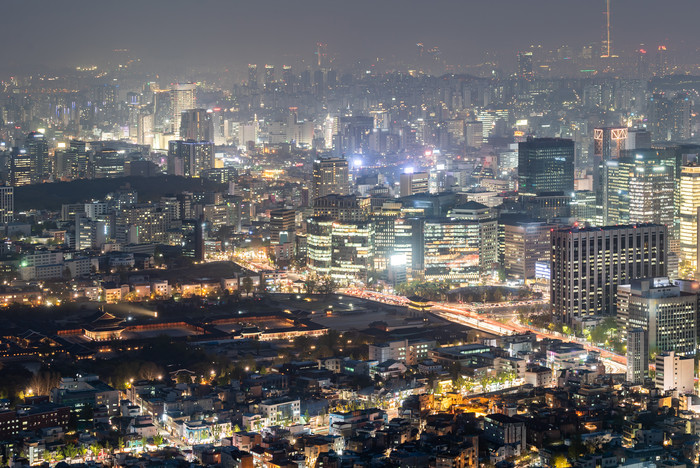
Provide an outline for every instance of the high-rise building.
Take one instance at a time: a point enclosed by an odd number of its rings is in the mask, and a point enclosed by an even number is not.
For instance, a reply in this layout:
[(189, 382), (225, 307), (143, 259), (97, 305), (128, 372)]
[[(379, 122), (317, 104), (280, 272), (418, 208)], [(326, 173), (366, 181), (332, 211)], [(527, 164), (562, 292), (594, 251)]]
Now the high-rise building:
[(14, 221), (14, 187), (8, 186), (0, 187), (0, 223), (6, 224)]
[(656, 356), (655, 365), (656, 374), (655, 383), (656, 388), (665, 392), (674, 390), (681, 394), (694, 393), (695, 364), (694, 357), (690, 356), (680, 356), (672, 351), (668, 353), (661, 353)]
[(347, 159), (342, 158), (324, 158), (314, 161), (313, 166), (313, 198), (319, 198), (330, 194), (347, 195), (350, 193), (349, 180), (349, 171)]
[(570, 195), (574, 190), (574, 140), (547, 138), (529, 138), (524, 142), (520, 142), (518, 146), (518, 172), (519, 194), (524, 195), (536, 196), (542, 193), (551, 192), (562, 192)]
[(264, 77), (264, 85), (267, 90), (269, 88), (274, 84), (275, 80), (275, 67), (272, 65), (266, 64), (265, 66)]
[(518, 78), (523, 79), (530, 81), (534, 78), (533, 57), (533, 52), (518, 52), (517, 56)]
[(168, 163), (168, 174), (189, 177), (199, 177), (201, 171), (215, 167), (215, 156), (213, 143), (209, 142), (199, 142), (191, 141), (175, 140), (169, 142)]
[(626, 152), (619, 160), (605, 161), (605, 184), (604, 188), (605, 200), (603, 207), (603, 225), (637, 223), (652, 223), (673, 226), (675, 214), (675, 160), (667, 156), (663, 151), (648, 149)]
[(400, 196), (403, 197), (421, 193), (427, 193), (429, 190), (429, 184), (430, 174), (427, 172), (418, 172), (408, 171), (400, 175)]
[(464, 125), (464, 131), (466, 146), (479, 149), (483, 144), (483, 122), (479, 121), (467, 121)]
[(680, 200), (679, 204), (680, 220), (680, 253), (681, 269), (691, 277), (695, 275), (698, 269), (698, 211), (700, 208), (700, 165), (693, 163), (682, 167), (680, 179)]
[(307, 264), (310, 270), (320, 276), (330, 276), (341, 284), (347, 284), (356, 281), (365, 281), (368, 273), (372, 268), (374, 251), (374, 232), (371, 223), (366, 222), (338, 221), (323, 217), (313, 217), (308, 220), (307, 227)]
[(42, 182), (48, 178), (51, 173), (51, 161), (49, 160), (48, 147), (48, 143), (44, 134), (39, 132), (30, 132), (25, 141), (25, 148), (28, 155), (30, 155), (32, 162), (32, 183)]
[(549, 263), (551, 252), (551, 231), (555, 226), (545, 222), (526, 219), (506, 219), (504, 223), (504, 248), (503, 263), (506, 279), (528, 282), (535, 279), (537, 263)]
[(172, 133), (179, 133), (181, 120), (181, 115), (183, 111), (195, 108), (195, 97), (196, 83), (186, 83), (184, 84), (177, 84), (170, 90), (171, 98), (171, 110), (170, 129)]
[(603, 161), (615, 160), (619, 158), (622, 150), (626, 148), (626, 144), (629, 132), (627, 127), (600, 127), (594, 129), (594, 156)]
[(627, 380), (635, 384), (642, 384), (648, 375), (649, 361), (649, 353), (647, 336), (647, 332), (641, 328), (636, 328), (627, 331)]
[(204, 109), (188, 109), (181, 112), (180, 129), (180, 138), (184, 140), (190, 140), (200, 142), (214, 142), (214, 128), (211, 113)]
[(652, 148), (651, 137), (650, 132), (646, 130), (636, 129), (629, 129), (627, 134), (627, 138), (625, 141), (625, 147), (624, 149), (628, 150)]
[(247, 84), (250, 89), (254, 90), (258, 90), (258, 79), (257, 64), (248, 64), (248, 80)]
[(610, 226), (599, 228), (582, 228), (574, 227), (552, 231), (552, 237), (550, 298), (554, 316), (561, 322), (579, 329), (597, 323), (602, 317), (615, 315), (617, 286), (638, 278), (666, 276), (667, 270), (668, 231), (665, 225), (642, 225)]
[(449, 212), (448, 216), (454, 219), (461, 220), (473, 226), (478, 226), (478, 233), (479, 241), (478, 245), (479, 257), (479, 269), (482, 276), (492, 273), (498, 262), (498, 224), (494, 210), (478, 202), (471, 201), (464, 204), (456, 206)]
[(658, 277), (632, 280), (627, 284), (618, 286), (617, 293), (617, 321), (624, 337), (629, 330), (640, 329), (645, 330), (648, 343), (648, 349), (657, 352), (673, 351), (681, 355), (694, 355), (696, 347), (697, 319), (697, 307), (698, 299), (697, 294), (682, 292), (679, 286), (671, 282), (665, 277)]
[(14, 148), (11, 155), (10, 168), (10, 184), (14, 187), (29, 185), (35, 182), (34, 176), (35, 174), (35, 161), (25, 149), (20, 149)]
[(273, 245), (286, 243), (293, 241), (293, 236), (295, 232), (295, 221), (296, 211), (293, 209), (288, 209), (284, 208), (282, 209), (272, 210), (270, 213), (270, 241)]

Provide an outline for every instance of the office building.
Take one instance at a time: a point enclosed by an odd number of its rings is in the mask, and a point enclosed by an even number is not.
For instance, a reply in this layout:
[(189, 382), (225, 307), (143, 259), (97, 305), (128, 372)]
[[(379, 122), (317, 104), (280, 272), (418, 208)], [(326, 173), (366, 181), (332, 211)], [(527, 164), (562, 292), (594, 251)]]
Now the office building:
[(634, 384), (642, 384), (647, 376), (649, 367), (649, 353), (647, 333), (643, 328), (635, 328), (627, 331), (627, 380)]
[(0, 223), (4, 224), (9, 223), (14, 221), (14, 187), (4, 186), (0, 188)]
[(313, 166), (313, 198), (319, 198), (330, 194), (345, 195), (350, 195), (349, 176), (348, 163), (346, 159), (333, 157), (329, 158), (324, 158), (314, 161)]
[(598, 160), (607, 161), (618, 159), (621, 155), (621, 151), (626, 148), (627, 140), (629, 134), (627, 127), (604, 127), (600, 128), (594, 128), (594, 155)]
[(679, 286), (671, 282), (665, 277), (633, 279), (628, 284), (619, 285), (617, 291), (617, 320), (624, 337), (629, 330), (642, 329), (646, 332), (646, 338), (648, 342), (648, 349), (660, 352), (673, 351), (681, 355), (694, 355), (696, 346), (697, 320), (697, 303), (698, 299), (696, 294), (682, 292)]
[(466, 146), (469, 147), (479, 149), (483, 144), (483, 123), (480, 121), (466, 121), (464, 130)]
[(493, 210), (485, 205), (472, 201), (455, 207), (449, 212), (448, 216), (454, 219), (460, 220), (471, 226), (474, 231), (478, 228), (479, 271), (481, 275), (492, 273), (496, 267), (498, 262), (498, 223)]
[(182, 111), (180, 118), (180, 138), (184, 140), (189, 140), (199, 142), (214, 142), (214, 127), (212, 117), (212, 113), (204, 109), (189, 109)]
[(171, 104), (171, 112), (170, 127), (171, 133), (178, 134), (180, 130), (181, 118), (182, 112), (191, 109), (195, 108), (195, 97), (196, 83), (186, 83), (184, 84), (177, 84), (170, 90)]
[(695, 368), (694, 357), (690, 356), (680, 356), (676, 353), (671, 352), (667, 353), (660, 353), (656, 356), (655, 365), (656, 374), (655, 383), (656, 388), (663, 391), (674, 391), (681, 395), (689, 393), (694, 393), (694, 372)]
[(199, 177), (202, 171), (214, 168), (215, 164), (215, 156), (213, 142), (201, 142), (191, 141), (175, 140), (169, 142), (169, 147), (167, 165), (167, 170), (168, 174), (189, 177)]
[(552, 235), (550, 299), (555, 318), (565, 324), (579, 329), (596, 324), (602, 317), (615, 315), (617, 306), (615, 299), (618, 285), (628, 283), (634, 279), (667, 275), (668, 230), (666, 226), (648, 224), (644, 225), (611, 226), (599, 228), (582, 228), (576, 227), (554, 230)]
[(549, 263), (551, 252), (551, 230), (556, 226), (545, 222), (526, 219), (508, 219), (504, 221), (503, 256), (503, 263), (506, 279), (526, 282), (536, 279), (536, 263)]
[(39, 132), (30, 132), (25, 141), (25, 147), (27, 154), (31, 157), (32, 163), (32, 183), (36, 183), (41, 182), (47, 179), (51, 173), (51, 163), (48, 152), (48, 143), (44, 134)]
[(700, 208), (700, 165), (693, 163), (682, 167), (680, 178), (680, 199), (679, 203), (680, 221), (680, 251), (681, 271), (685, 273), (688, 277), (694, 277), (698, 269), (698, 211)]
[(416, 172), (411, 171), (400, 174), (400, 196), (403, 197), (421, 193), (425, 193), (429, 191), (429, 172)]
[(368, 273), (373, 269), (374, 243), (374, 230), (372, 224), (367, 222), (339, 221), (321, 217), (313, 217), (307, 221), (307, 267), (319, 276), (330, 276), (340, 284), (346, 285), (356, 281), (366, 281)]
[(252, 90), (258, 90), (258, 79), (257, 64), (248, 64), (248, 79), (247, 86)]
[(603, 225), (638, 223), (647, 223), (664, 224), (670, 227), (674, 225), (675, 205), (675, 161), (663, 151), (649, 149), (626, 152), (619, 159), (605, 162), (605, 177), (603, 215)]
[[(423, 264), (424, 276), (427, 281), (450, 281), (455, 284), (465, 284), (478, 281), (483, 271), (488, 271), (489, 265), (480, 263), (480, 248), (482, 248), (479, 223), (453, 218), (433, 218), (424, 220), (422, 234), (422, 245), (413, 252), (415, 265), (417, 255), (423, 259), (417, 263)], [(421, 245), (420, 238), (414, 237), (414, 241)]]
[(545, 138), (529, 138), (524, 142), (520, 142), (518, 146), (518, 190), (521, 195), (535, 196), (547, 192), (562, 192), (566, 194), (572, 193), (574, 189), (574, 141), (565, 139)]
[(30, 154), (29, 155), (25, 149), (20, 149), (14, 148), (10, 158), (10, 185), (14, 187), (29, 185), (35, 182), (35, 168), (34, 161)]
[(295, 221), (296, 211), (293, 209), (279, 209), (270, 211), (270, 242), (272, 245), (283, 244), (288, 242), (292, 242), (295, 231)]

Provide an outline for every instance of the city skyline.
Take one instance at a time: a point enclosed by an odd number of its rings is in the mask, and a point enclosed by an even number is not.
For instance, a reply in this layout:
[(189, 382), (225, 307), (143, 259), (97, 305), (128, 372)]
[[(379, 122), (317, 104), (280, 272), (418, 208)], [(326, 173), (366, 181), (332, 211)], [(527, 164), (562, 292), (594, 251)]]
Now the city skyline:
[[(128, 50), (131, 57), (141, 59), (148, 67), (161, 68), (184, 66), (237, 68), (249, 63), (284, 63), (313, 66), (317, 42), (328, 44), (329, 55), (340, 68), (348, 68), (359, 60), (410, 63), (419, 55), (417, 44), (422, 43), (426, 50), (435, 47), (448, 65), (455, 67), (496, 60), (512, 67), (516, 52), (536, 44), (549, 51), (566, 45), (576, 50), (587, 44), (602, 44), (605, 39), (605, 2), (579, 2), (544, 0), (521, 2), (510, 0), (489, 3), (440, 1), (431, 3), (384, 1), (374, 3), (364, 0), (347, 5), (337, 2), (304, 1), (301, 6), (275, 0), (258, 2), (230, 3), (207, 0), (198, 3), (196, 8), (178, 0), (167, 2), (126, 0), (117, 4), (72, 0), (68, 3), (35, 1), (5, 2), (6, 34), (17, 39), (0, 44), (0, 52), (6, 73), (17, 73), (25, 70), (40, 71), (44, 68), (72, 68), (106, 61), (116, 51)], [(662, 44), (683, 58), (696, 56), (692, 19), (700, 13), (700, 6), (693, 1), (675, 0), (662, 6), (651, 0), (613, 0), (611, 10), (612, 54), (638, 49), (642, 43), (651, 51)], [(187, 20), (177, 34), (173, 27), (183, 20)]]

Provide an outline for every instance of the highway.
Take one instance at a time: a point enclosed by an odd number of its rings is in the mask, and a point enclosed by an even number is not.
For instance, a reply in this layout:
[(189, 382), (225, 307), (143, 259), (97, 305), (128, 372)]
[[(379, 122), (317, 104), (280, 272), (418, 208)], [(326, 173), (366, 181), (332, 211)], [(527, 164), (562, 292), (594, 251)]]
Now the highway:
[[(535, 333), (539, 340), (547, 338), (576, 343), (588, 351), (595, 351), (603, 358), (607, 369), (612, 373), (626, 373), (626, 357), (603, 348), (592, 345), (583, 339), (545, 330), (538, 329), (521, 324), (512, 319), (508, 323), (503, 323), (476, 312), (477, 307), (469, 304), (461, 304), (432, 302), (431, 313), (450, 321), (468, 326), (475, 329), (500, 336), (530, 332)], [(344, 294), (387, 304), (398, 305), (407, 305), (409, 301), (406, 297), (358, 289), (343, 290)], [(490, 309), (511, 307), (515, 308), (521, 305), (531, 305), (537, 301), (523, 301), (519, 302), (491, 304)], [(480, 304), (478, 310), (484, 309)]]

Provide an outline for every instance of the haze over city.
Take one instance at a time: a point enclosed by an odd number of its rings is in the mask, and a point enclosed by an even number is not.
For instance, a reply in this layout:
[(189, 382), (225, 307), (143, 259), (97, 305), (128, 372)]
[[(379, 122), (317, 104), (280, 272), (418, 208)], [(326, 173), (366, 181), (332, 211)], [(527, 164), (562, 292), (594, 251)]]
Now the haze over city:
[(6, 0), (2, 5), (0, 53), (0, 467), (477, 468), (688, 468), (700, 466), (700, 41), (698, 1), (607, 0), (357, 1)]

